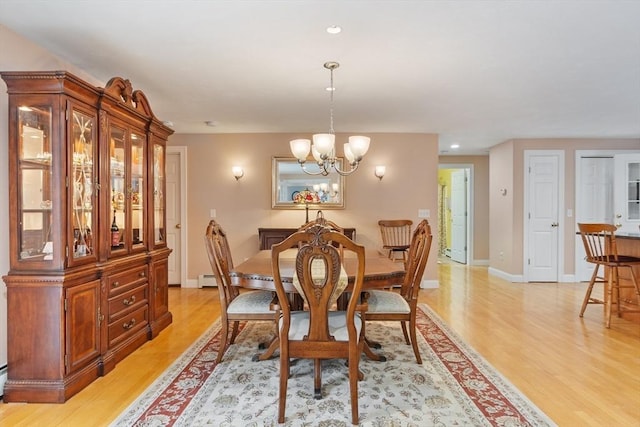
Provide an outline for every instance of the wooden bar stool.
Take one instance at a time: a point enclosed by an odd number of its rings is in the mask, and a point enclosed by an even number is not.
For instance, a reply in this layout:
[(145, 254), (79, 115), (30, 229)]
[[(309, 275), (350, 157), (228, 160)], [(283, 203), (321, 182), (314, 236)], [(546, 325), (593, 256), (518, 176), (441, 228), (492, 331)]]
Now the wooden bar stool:
[[(640, 304), (640, 289), (633, 270), (634, 266), (640, 265), (640, 258), (618, 254), (616, 244), (615, 235), (616, 227), (611, 224), (604, 224), (600, 223), (586, 224), (582, 223), (578, 225), (585, 249), (587, 261), (596, 265), (588, 287), (580, 312), (581, 318), (588, 304), (605, 304), (606, 328), (610, 326), (612, 304), (616, 304), (618, 318), (624, 312), (640, 312), (640, 309), (633, 309), (622, 307), (620, 295), (620, 288), (634, 288), (637, 304)], [(591, 297), (592, 290), (595, 283), (606, 283), (604, 301)], [(632, 285), (620, 285), (619, 268), (628, 268)], [(601, 265), (605, 271), (603, 276), (598, 275)], [(613, 301), (614, 288), (616, 299)]]

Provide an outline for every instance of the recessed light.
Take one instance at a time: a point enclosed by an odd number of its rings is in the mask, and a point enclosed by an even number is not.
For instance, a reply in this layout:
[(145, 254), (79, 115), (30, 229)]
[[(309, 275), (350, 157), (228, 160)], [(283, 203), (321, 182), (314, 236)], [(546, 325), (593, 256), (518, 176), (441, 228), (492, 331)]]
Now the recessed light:
[(330, 34), (339, 34), (342, 30), (341, 26), (333, 25), (329, 27), (325, 30)]
[(449, 147), (452, 149), (457, 149), (461, 146), (458, 144), (453, 144)]

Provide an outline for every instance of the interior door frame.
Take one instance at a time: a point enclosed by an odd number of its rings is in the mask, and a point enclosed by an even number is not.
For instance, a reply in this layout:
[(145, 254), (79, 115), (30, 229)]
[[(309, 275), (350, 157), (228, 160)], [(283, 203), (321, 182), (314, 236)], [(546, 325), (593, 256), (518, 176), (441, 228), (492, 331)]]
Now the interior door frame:
[(530, 256), (529, 250), (530, 228), (530, 222), (528, 216), (530, 212), (529, 202), (530, 194), (530, 175), (529, 170), (532, 157), (545, 156), (554, 156), (558, 157), (558, 180), (556, 184), (558, 191), (558, 204), (557, 208), (558, 228), (558, 241), (557, 246), (558, 262), (556, 270), (556, 282), (563, 281), (564, 277), (563, 273), (565, 264), (564, 260), (565, 256), (564, 252), (565, 218), (564, 212), (565, 206), (564, 200), (565, 196), (564, 182), (565, 182), (565, 150), (524, 150), (524, 167), (522, 173), (524, 174), (523, 203), (523, 243), (523, 282), (528, 283), (530, 279), (528, 260)]
[(474, 259), (473, 245), (474, 201), (474, 194), (473, 190), (474, 186), (474, 164), (443, 163), (439, 163), (438, 169), (465, 169), (467, 172), (466, 193), (467, 211), (466, 226), (467, 230), (466, 243), (467, 247), (466, 256), (466, 265), (471, 266)]
[(180, 175), (179, 173), (180, 203), (180, 222), (181, 226), (180, 239), (180, 247), (181, 251), (180, 256), (180, 284), (181, 288), (187, 287), (187, 271), (188, 249), (187, 243), (188, 229), (188, 221), (186, 221), (188, 209), (187, 206), (187, 179), (186, 175), (187, 153), (187, 146), (167, 146), (167, 154), (177, 154), (179, 157)]

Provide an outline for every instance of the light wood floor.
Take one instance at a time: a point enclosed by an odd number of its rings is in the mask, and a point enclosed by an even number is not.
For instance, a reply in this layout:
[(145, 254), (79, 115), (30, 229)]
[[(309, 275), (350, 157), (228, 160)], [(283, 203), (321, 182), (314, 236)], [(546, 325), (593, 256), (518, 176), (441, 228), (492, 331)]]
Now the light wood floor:
[[(439, 272), (440, 288), (421, 291), (421, 301), (427, 303), (459, 334), (503, 375), (560, 426), (640, 426), (640, 326), (614, 317), (610, 330), (603, 327), (603, 311), (601, 306), (589, 306), (583, 319), (577, 317), (586, 284), (560, 283), (511, 283), (488, 275), (486, 267), (467, 267), (455, 264), (442, 264)], [(96, 381), (64, 404), (0, 404), (0, 425), (21, 426), (45, 425), (50, 426), (104, 426), (114, 419), (219, 316), (217, 289), (185, 289), (171, 288), (170, 293), (170, 306), (175, 322), (153, 341), (149, 342), (117, 365), (114, 371)]]

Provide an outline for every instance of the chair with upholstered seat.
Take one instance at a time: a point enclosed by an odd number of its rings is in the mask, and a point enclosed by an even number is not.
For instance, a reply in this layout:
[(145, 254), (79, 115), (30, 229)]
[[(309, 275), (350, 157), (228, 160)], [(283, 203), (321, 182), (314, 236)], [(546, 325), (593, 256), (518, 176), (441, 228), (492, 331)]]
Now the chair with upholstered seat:
[[(623, 307), (620, 292), (620, 288), (633, 288), (636, 296), (636, 303), (640, 303), (640, 289), (634, 273), (634, 266), (640, 266), (640, 258), (619, 254), (617, 250), (615, 233), (617, 229), (615, 225), (602, 223), (579, 223), (578, 226), (585, 249), (587, 262), (596, 264), (584, 298), (579, 316), (582, 317), (588, 304), (605, 304), (605, 316), (606, 328), (610, 327), (612, 304), (616, 305), (618, 318), (624, 312), (640, 312), (640, 310)], [(605, 283), (605, 291), (604, 300), (592, 297), (592, 291), (595, 283)], [(627, 269), (631, 285), (620, 285), (619, 269)], [(599, 270), (602, 265), (605, 275), (599, 276)]]
[(410, 220), (401, 219), (399, 220), (379, 220), (378, 223), (380, 230), (382, 239), (383, 249), (388, 250), (388, 255), (390, 259), (396, 259), (396, 254), (400, 253), (406, 266), (407, 254), (411, 240), (411, 230), (413, 222)]
[[(323, 359), (347, 359), (352, 415), (352, 424), (358, 424), (358, 390), (357, 383), (360, 378), (359, 363), (364, 343), (364, 324), (362, 316), (367, 307), (360, 300), (364, 277), (365, 257), (364, 247), (355, 243), (343, 234), (321, 225), (315, 225), (303, 230), (297, 231), (282, 242), (272, 247), (272, 267), (275, 285), (281, 310), (281, 317), (279, 321), (280, 361), (280, 381), (278, 422), (283, 423), (285, 419), (286, 398), (291, 358), (314, 359), (314, 389), (316, 400), (322, 397), (321, 382), (321, 365)], [(341, 265), (340, 249), (333, 245), (337, 243), (344, 252), (354, 252), (357, 260), (357, 268), (346, 311), (331, 311), (335, 301), (348, 284), (348, 278)], [(293, 274), (293, 284), (306, 301), (308, 310), (295, 311), (290, 308), (289, 301), (282, 282), (282, 276), (287, 273), (289, 277)], [(298, 248), (294, 266), (286, 265), (280, 255), (284, 250)]]
[(212, 269), (215, 276), (220, 298), (222, 335), (216, 363), (220, 363), (228, 345), (233, 344), (238, 333), (240, 321), (269, 321), (276, 322), (275, 311), (271, 306), (274, 299), (274, 293), (270, 291), (240, 291), (238, 287), (232, 285), (229, 272), (234, 267), (226, 234), (215, 220), (211, 220), (207, 227), (205, 237), (205, 245)]
[[(418, 364), (422, 363), (416, 339), (416, 314), (420, 284), (428, 258), (432, 241), (431, 227), (426, 220), (422, 220), (415, 229), (410, 244), (405, 276), (399, 292), (392, 290), (368, 290), (368, 309), (365, 315), (366, 321), (400, 321), (406, 343), (411, 344)], [(407, 332), (407, 322), (409, 329)]]

